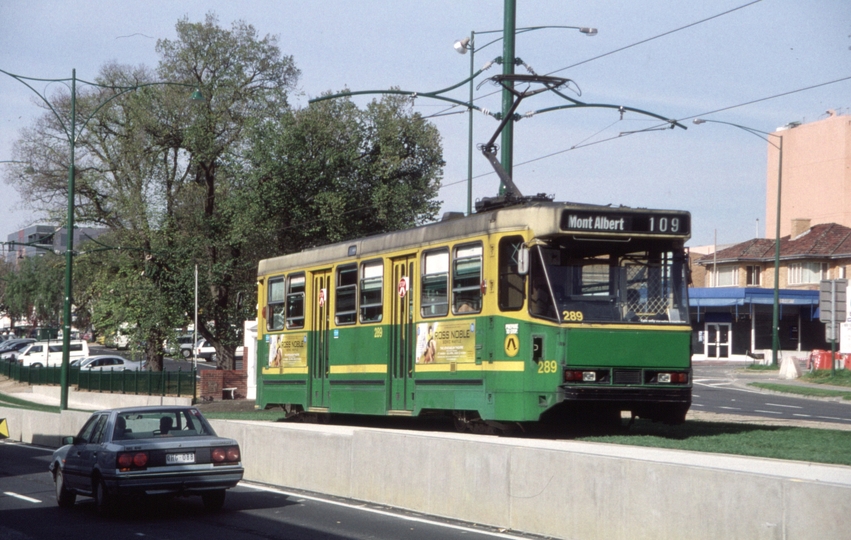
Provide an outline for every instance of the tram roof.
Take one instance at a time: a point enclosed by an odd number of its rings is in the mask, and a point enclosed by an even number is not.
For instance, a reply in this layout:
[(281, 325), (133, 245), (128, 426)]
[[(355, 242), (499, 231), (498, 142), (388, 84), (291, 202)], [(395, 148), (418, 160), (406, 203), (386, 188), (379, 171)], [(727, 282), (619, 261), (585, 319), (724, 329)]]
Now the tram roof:
[(386, 233), (317, 247), (299, 252), (259, 261), (258, 276), (290, 269), (313, 266), (354, 258), (363, 259), (384, 253), (422, 247), (487, 234), (527, 230), (533, 230), (537, 238), (565, 233), (559, 228), (563, 210), (612, 211), (628, 214), (679, 213), (670, 211), (607, 205), (596, 205), (565, 202), (534, 201), (523, 204), (495, 209), (473, 214), (469, 216), (443, 220), (414, 228)]

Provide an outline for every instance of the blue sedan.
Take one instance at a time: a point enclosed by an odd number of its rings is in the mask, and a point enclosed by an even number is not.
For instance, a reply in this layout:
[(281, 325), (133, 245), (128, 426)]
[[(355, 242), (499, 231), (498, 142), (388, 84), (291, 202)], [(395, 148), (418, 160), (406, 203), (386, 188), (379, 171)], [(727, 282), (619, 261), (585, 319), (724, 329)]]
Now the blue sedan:
[(214, 512), (223, 506), (227, 489), (233, 487), (242, 479), (244, 471), (238, 443), (232, 439), (219, 437), (197, 408), (189, 406), (157, 406), (113, 409), (94, 412), (77, 435), (63, 439), (65, 445), (54, 452), (49, 468), (54, 480), (57, 503), (61, 507), (73, 506), (78, 495), (94, 497), (98, 511), (109, 512), (119, 500), (146, 495), (185, 496), (200, 495), (206, 508)]

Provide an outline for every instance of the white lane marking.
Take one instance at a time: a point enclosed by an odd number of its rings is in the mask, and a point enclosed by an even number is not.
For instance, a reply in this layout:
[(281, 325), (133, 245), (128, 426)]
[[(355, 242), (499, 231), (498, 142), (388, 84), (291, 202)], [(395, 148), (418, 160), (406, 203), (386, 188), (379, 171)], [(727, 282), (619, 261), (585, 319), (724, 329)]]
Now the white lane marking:
[(32, 498), (19, 494), (12, 492), (4, 492), (5, 495), (20, 499), (29, 502), (36, 503), (40, 503), (43, 501), (36, 499)]
[(755, 410), (755, 411), (755, 412), (767, 414), (772, 414), (779, 415), (784, 414), (778, 411), (757, 410)]
[(799, 406), (788, 405), (769, 403), (765, 403), (766, 406), (771, 406), (789, 408), (799, 409), (803, 409), (805, 407)]
[(838, 417), (820, 416), (816, 416), (815, 418), (831, 420), (845, 420), (842, 418)]
[(810, 418), (813, 416), (806, 414), (793, 413), (793, 416), (797, 417), (801, 417)]
[(719, 406), (720, 409), (735, 410), (743, 410), (740, 408), (723, 406)]
[(290, 492), (266, 486), (251, 484), (241, 480), (238, 485), (248, 488), (273, 493), (281, 494), (292, 497), (296, 497), (302, 500), (310, 500), (368, 512), (409, 521), (429, 524), (462, 531), (487, 535), (498, 538), (502, 538), (512, 540), (525, 540), (524, 537), (516, 536), (510, 534), (495, 532), (457, 525), (449, 524), (418, 517), (408, 516), (366, 507), (361, 504), (352, 504), (304, 495), (299, 493)]
[(692, 406), (695, 407), (704, 407), (704, 405), (702, 404), (696, 403), (692, 403)]

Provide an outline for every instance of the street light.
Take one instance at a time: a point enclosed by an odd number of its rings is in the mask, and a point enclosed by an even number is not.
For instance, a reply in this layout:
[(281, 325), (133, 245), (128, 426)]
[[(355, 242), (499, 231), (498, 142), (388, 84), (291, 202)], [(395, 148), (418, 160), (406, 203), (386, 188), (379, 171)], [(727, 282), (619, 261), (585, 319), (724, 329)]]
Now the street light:
[[(778, 365), (778, 351), (780, 347), (779, 330), (779, 273), (780, 263), (781, 195), (783, 151), (783, 139), (782, 135), (767, 132), (734, 123), (707, 119), (695, 118), (692, 123), (699, 125), (707, 122), (723, 124), (735, 127), (752, 134), (767, 142), (778, 150), (779, 154), (778, 167), (775, 239), (774, 282), (773, 309), (772, 342), (772, 365)], [(778, 144), (773, 143), (768, 137), (774, 137), (778, 138)]]
[[(507, 27), (503, 30), (494, 30), (478, 32), (471, 31), (470, 37), (466, 37), (454, 43), (454, 50), (463, 55), (470, 51), (469, 102), (472, 106), (473, 98), (474, 60), (475, 53), (501, 40), (505, 40), (505, 35), (491, 41), (479, 47), (475, 46), (475, 34), (489, 34), (508, 31)], [(468, 109), (468, 168), (467, 191), (467, 215), (472, 214), (472, 166), (473, 144), (473, 107)], [(502, 147), (502, 166), (510, 174), (512, 166), (512, 150), (513, 132), (509, 122), (503, 132)], [(513, 35), (541, 29), (569, 29), (576, 30), (589, 36), (596, 36), (597, 28), (569, 26), (533, 26), (513, 29)], [(509, 61), (505, 58), (514, 58), (514, 44), (512, 39), (510, 45), (511, 51), (505, 53), (503, 57), (493, 60), (499, 63), (500, 59), (512, 74), (516, 59)], [(504, 89), (502, 111), (503, 119), (512, 104), (508, 90)], [(491, 61), (483, 70), (489, 68), (492, 63)], [(508, 95), (509, 99), (504, 98)]]
[[(125, 87), (106, 85), (80, 80), (80, 82), (93, 86), (117, 90), (117, 92), (96, 106), (89, 116), (83, 120), (78, 131), (76, 124), (76, 69), (72, 69), (71, 79), (45, 79), (20, 76), (0, 69), (0, 73), (10, 76), (25, 85), (41, 99), (56, 117), (69, 142), (68, 196), (66, 229), (67, 233), (65, 281), (65, 291), (63, 309), (63, 349), (60, 382), (61, 387), (60, 410), (67, 409), (68, 392), (69, 356), (71, 329), (71, 305), (73, 272), (74, 216), (75, 164), (75, 144), (77, 138), (97, 112), (117, 97), (144, 87), (156, 85), (172, 85), (196, 88), (190, 99), (200, 101), (205, 99), (198, 88), (189, 84), (170, 82), (154, 82)], [(70, 83), (71, 96), (70, 107), (70, 121), (67, 126), (63, 118), (46, 97), (40, 93), (27, 81)]]

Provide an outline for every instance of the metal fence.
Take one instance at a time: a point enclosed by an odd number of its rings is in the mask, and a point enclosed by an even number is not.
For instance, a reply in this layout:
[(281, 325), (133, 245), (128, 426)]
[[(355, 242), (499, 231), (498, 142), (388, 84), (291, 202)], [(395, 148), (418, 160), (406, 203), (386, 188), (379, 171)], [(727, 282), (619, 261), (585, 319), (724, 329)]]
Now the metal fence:
[[(197, 370), (193, 369), (186, 371), (180, 369), (173, 371), (92, 371), (69, 367), (68, 384), (81, 390), (106, 393), (118, 393), (144, 395), (195, 396), (197, 385)], [(14, 380), (32, 385), (61, 385), (61, 367), (36, 367), (24, 366), (14, 361), (0, 360), (0, 374)]]

